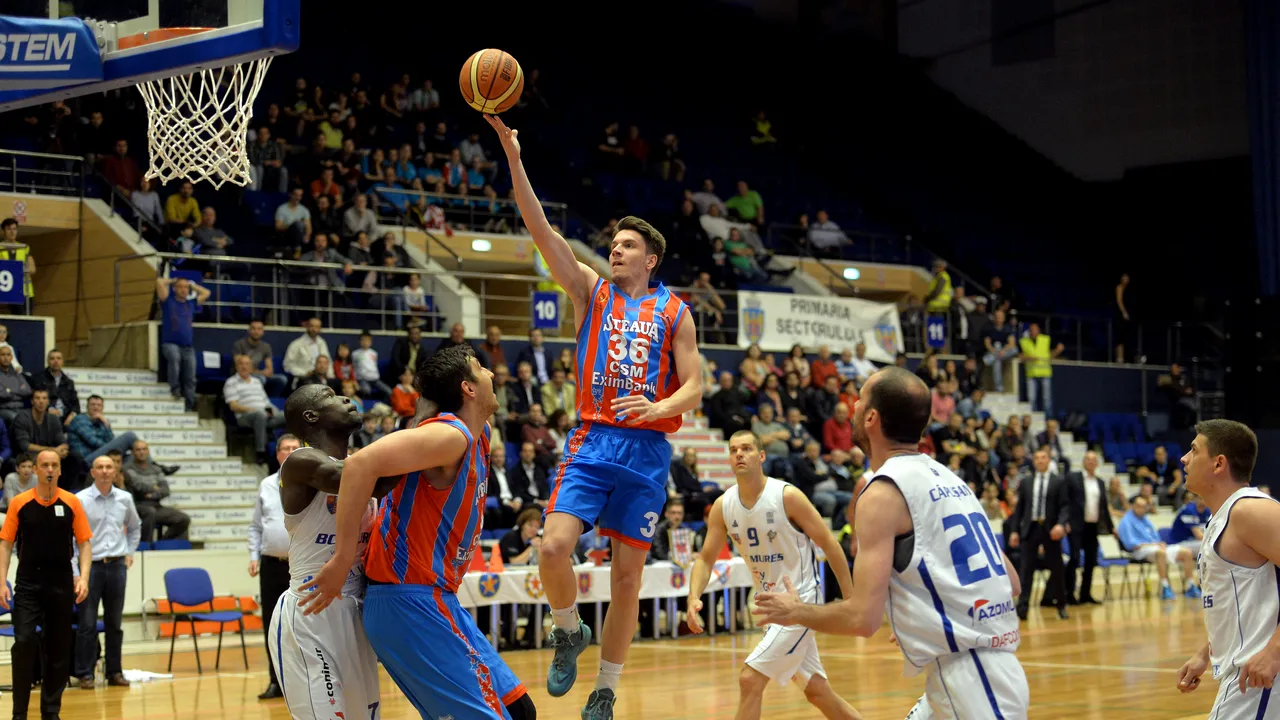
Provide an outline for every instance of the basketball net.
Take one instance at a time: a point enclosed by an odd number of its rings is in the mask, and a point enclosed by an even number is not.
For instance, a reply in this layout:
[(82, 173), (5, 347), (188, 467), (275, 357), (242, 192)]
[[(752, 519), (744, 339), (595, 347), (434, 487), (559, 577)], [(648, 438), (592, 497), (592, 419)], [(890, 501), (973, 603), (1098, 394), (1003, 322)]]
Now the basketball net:
[(267, 56), (250, 62), (203, 70), (187, 75), (176, 75), (142, 83), (137, 86), (147, 107), (150, 165), (144, 177), (167, 182), (181, 178), (194, 182), (206, 179), (217, 188), (227, 182), (244, 187), (251, 183), (250, 166), (247, 155), (247, 133), (253, 105), (272, 58)]

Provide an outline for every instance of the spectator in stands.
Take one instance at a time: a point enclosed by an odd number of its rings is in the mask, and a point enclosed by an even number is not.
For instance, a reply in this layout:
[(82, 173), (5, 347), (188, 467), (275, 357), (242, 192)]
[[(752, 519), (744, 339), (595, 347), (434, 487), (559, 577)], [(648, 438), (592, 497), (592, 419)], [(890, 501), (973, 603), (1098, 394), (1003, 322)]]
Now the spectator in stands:
[[(1017, 485), (1030, 478), (1034, 471), (1032, 461), (1028, 454), (1025, 445), (1019, 444), (1014, 446), (1010, 455), (1003, 465), (1002, 472), (1006, 479), (1006, 486)], [(1016, 483), (1010, 483), (1010, 474), (1014, 475), (1017, 479)]]
[(350, 444), (353, 449), (359, 449), (367, 446), (379, 438), (379, 427), (380, 417), (371, 411), (366, 411), (362, 417), (362, 427), (351, 434)]
[(544, 344), (543, 332), (539, 329), (534, 328), (529, 331), (529, 344), (521, 350), (517, 357), (517, 363), (529, 363), (534, 372), (534, 376), (540, 385), (549, 381), (552, 362), (551, 352)]
[(789, 353), (788, 358), (792, 365), (792, 369), (797, 375), (800, 381), (801, 386), (806, 387), (812, 384), (811, 371), (811, 365), (805, 356), (805, 349), (799, 344), (794, 344)]
[[(512, 395), (509, 410), (522, 417), (527, 416), (530, 411), (531, 406), (541, 401), (541, 388), (533, 376), (533, 369), (530, 363), (526, 361), (522, 361), (517, 364), (516, 379), (509, 385)], [(514, 436), (518, 433), (510, 433)]]
[(737, 184), (737, 194), (724, 203), (725, 207), (730, 211), (732, 219), (742, 222), (751, 224), (759, 228), (763, 228), (765, 224), (764, 204), (761, 197), (757, 191), (751, 189), (745, 180), (739, 180)]
[(1049, 453), (1054, 472), (1065, 476), (1070, 470), (1070, 462), (1063, 450), (1058, 420), (1054, 418), (1047, 418), (1046, 423), (1046, 429), (1036, 436), (1033, 449), (1046, 449)]
[(846, 347), (841, 352), (840, 356), (835, 362), (837, 373), (840, 377), (843, 383), (849, 380), (856, 380), (857, 370), (853, 362), (854, 358), (854, 351), (850, 348)]
[(389, 367), (390, 376), (398, 378), (406, 370), (415, 373), (431, 354), (426, 348), (426, 344), (422, 339), (422, 332), (420, 326), (412, 325), (406, 331), (405, 336), (397, 339), (392, 348)]
[(769, 274), (764, 268), (765, 263), (757, 254), (756, 250), (743, 240), (740, 234), (736, 235), (731, 232), (729, 238), (724, 241), (724, 249), (727, 254), (727, 258), (735, 274), (745, 281), (760, 284), (769, 283)]
[(807, 392), (807, 401), (803, 406), (811, 434), (821, 439), (825, 421), (834, 415), (835, 407), (839, 402), (839, 378), (833, 374), (826, 378), (823, 386), (809, 388)]
[(803, 415), (799, 406), (789, 406), (785, 412), (785, 426), (789, 433), (788, 444), (789, 454), (796, 455), (802, 454), (806, 445), (813, 438), (803, 420)]
[[(269, 432), (284, 425), (284, 416), (270, 402), (263, 381), (252, 373), (253, 367), (251, 358), (247, 355), (235, 355), (234, 362), (236, 373), (225, 381), (223, 389), (224, 400), (234, 415), (238, 427), (252, 429), (254, 437), (254, 446), (258, 464), (267, 465), (266, 446)], [(92, 413), (92, 397), (89, 408)]]
[(776, 417), (781, 418), (785, 416), (785, 408), (781, 386), (778, 376), (772, 373), (765, 375), (765, 379), (756, 399), (757, 406), (767, 404), (772, 405)]
[(406, 310), (411, 316), (410, 323), (419, 323), (424, 319), (429, 321), (427, 315), (430, 311), (425, 290), (421, 284), (421, 276), (416, 273), (407, 275), (407, 283), (402, 289), (404, 306)]
[(322, 194), (314, 199), (315, 209), (312, 216), (313, 220), (313, 233), (318, 234), (324, 234), (330, 237), (331, 248), (336, 250), (340, 242), (340, 234), (342, 230), (342, 216), (337, 206), (340, 201), (333, 200), (330, 195)]
[[(343, 214), (343, 236), (350, 238), (358, 237), (362, 233), (369, 237), (376, 232), (377, 226), (376, 214), (368, 206), (368, 196), (361, 193), (355, 195), (351, 205)], [(350, 258), (358, 264), (372, 265), (371, 258), (362, 258), (360, 262), (353, 254)], [(364, 246), (367, 252), (367, 241)]]
[(416, 413), (416, 408), (420, 395), (413, 385), (414, 371), (405, 368), (399, 377), (399, 381), (391, 393), (390, 404), (397, 416), (401, 418), (412, 418)]
[(963, 397), (970, 396), (976, 390), (982, 388), (981, 376), (975, 356), (970, 355), (966, 357), (961, 366), (956, 372), (955, 377), (958, 394)]
[(931, 280), (924, 303), (926, 311), (931, 315), (940, 315), (945, 317), (949, 311), (952, 303), (953, 291), (952, 281), (948, 272), (946, 261), (936, 258), (933, 264), (934, 274)]
[(1168, 397), (1171, 409), (1170, 418), (1171, 429), (1178, 430), (1184, 430), (1190, 428), (1195, 424), (1198, 413), (1198, 409), (1195, 390), (1190, 379), (1180, 363), (1171, 363), (1169, 376), (1159, 378), (1158, 384)]
[(490, 325), (486, 331), (486, 337), (479, 347), (489, 359), (492, 366), (489, 369), (496, 371), (498, 366), (507, 364), (505, 353), (502, 343), (502, 333), (500, 328), (496, 325)]
[(369, 331), (363, 331), (359, 339), (359, 347), (352, 352), (352, 360), (355, 372), (355, 377), (361, 396), (384, 399), (389, 398), (392, 390), (380, 379), (378, 355), (377, 351), (373, 346), (373, 336)]
[(507, 469), (505, 443), (495, 443), (491, 445), (487, 495), (499, 501), (497, 507), (486, 508), (484, 528), (508, 528), (514, 526), (516, 517), (523, 507), (524, 499), (515, 487)]
[(843, 403), (837, 403), (832, 417), (826, 420), (823, 426), (823, 449), (828, 452), (839, 450), (847, 453), (851, 451), (853, 446), (853, 428), (849, 418), (849, 407)]
[(793, 473), (789, 463), (791, 432), (783, 423), (779, 422), (772, 404), (765, 401), (758, 406), (757, 415), (753, 420), (751, 429), (758, 436), (762, 448), (766, 454), (766, 460), (763, 467), (765, 474), (776, 478), (789, 479)]
[(163, 528), (163, 539), (181, 539), (186, 538), (190, 517), (178, 510), (161, 505), (162, 500), (170, 495), (166, 469), (151, 460), (149, 444), (142, 440), (136, 440), (133, 446), (132, 457), (123, 467), (126, 489), (132, 494), (142, 525), (141, 541), (153, 542), (156, 526)]
[(952, 386), (952, 381), (947, 378), (937, 383), (931, 391), (931, 397), (932, 405), (930, 430), (934, 430), (941, 426), (946, 425), (956, 410), (955, 392)]
[(500, 428), (504, 433), (507, 426), (517, 420), (518, 416), (512, 409), (514, 397), (514, 392), (511, 388), (511, 379), (508, 367), (504, 364), (500, 364), (494, 370), (493, 385), (498, 407), (495, 413), (495, 418), (499, 421), (495, 427)]
[(193, 235), (195, 240), (201, 248), (201, 255), (224, 256), (229, 254), (227, 248), (234, 244), (234, 240), (224, 231), (216, 227), (216, 210), (211, 206), (206, 206), (202, 211), (202, 215), (199, 227), (195, 228)]
[(345, 294), (346, 278), (352, 274), (353, 268), (351, 263), (329, 244), (329, 238), (326, 234), (317, 232), (313, 239), (313, 249), (301, 255), (300, 260), (304, 262), (325, 263), (337, 265), (342, 267), (311, 268), (306, 271), (306, 282), (315, 288), (312, 303), (316, 308), (331, 307), (346, 307), (347, 303)]
[[(30, 453), (20, 453), (17, 457), (16, 470), (8, 474), (4, 480), (3, 497), (0, 501), (0, 513), (6, 513), (10, 502), (16, 496), (33, 488), (39, 480), (35, 472), (35, 464), (34, 455)], [(7, 433), (0, 440), (7, 446), (8, 442)]]
[(1175, 597), (1168, 578), (1168, 565), (1175, 562), (1181, 565), (1186, 597), (1191, 598), (1201, 597), (1200, 589), (1192, 580), (1195, 576), (1195, 555), (1189, 548), (1179, 545), (1169, 545), (1162, 541), (1148, 514), (1151, 509), (1147, 498), (1139, 497), (1133, 501), (1130, 509), (1120, 521), (1117, 527), (1117, 535), (1122, 547), (1129, 552), (1132, 559), (1138, 562), (1154, 562), (1161, 581), (1161, 600), (1171, 600)]
[(522, 440), (526, 443), (530, 443), (534, 445), (539, 463), (549, 470), (553, 465), (556, 445), (549, 432), (546, 415), (540, 402), (535, 402), (529, 406), (528, 418), (522, 429)]
[(1052, 417), (1052, 362), (1066, 349), (1062, 342), (1053, 345), (1049, 335), (1041, 333), (1039, 324), (1033, 320), (1028, 326), (1028, 334), (1019, 341), (1026, 379), (1028, 402), (1033, 410), (1042, 409), (1047, 417)]
[[(990, 453), (979, 451), (972, 454), (971, 459), (966, 465), (962, 477), (967, 481), (973, 482), (978, 488), (991, 487), (998, 490), (1002, 485), (1000, 476), (996, 467), (990, 460)], [(999, 499), (998, 493), (994, 496), (997, 503)]]
[(745, 391), (736, 384), (733, 374), (726, 371), (720, 374), (719, 380), (720, 390), (703, 403), (711, 427), (722, 430), (726, 438), (739, 431), (749, 428), (750, 416), (746, 409), (749, 398)]
[(537, 451), (533, 442), (523, 442), (520, 447), (519, 461), (512, 469), (512, 474), (518, 492), (522, 493), (525, 505), (535, 505), (540, 508), (545, 508), (548, 503), (551, 493), (548, 483), (547, 470), (541, 465), (536, 462)]
[(1154, 452), (1154, 459), (1146, 465), (1138, 467), (1135, 472), (1136, 477), (1143, 482), (1153, 486), (1153, 493), (1159, 504), (1179, 508), (1183, 503), (1183, 496), (1185, 492), (1183, 471), (1176, 462), (1171, 462), (1166, 448), (1162, 445), (1156, 445)]
[(232, 346), (232, 356), (246, 355), (250, 360), (253, 374), (262, 381), (268, 395), (274, 397), (284, 395), (288, 382), (285, 376), (274, 374), (274, 362), (270, 343), (262, 339), (265, 332), (265, 326), (262, 320), (254, 319), (249, 322), (246, 336), (239, 339)]
[(311, 211), (302, 202), (304, 192), (301, 187), (295, 187), (290, 192), (289, 199), (276, 209), (274, 219), (275, 228), (279, 236), (280, 244), (292, 248), (299, 248), (309, 243), (312, 235)]
[(187, 180), (182, 180), (179, 192), (171, 195), (165, 201), (165, 220), (172, 227), (179, 227), (189, 224), (198, 224), (201, 220), (201, 213), (199, 203), (193, 196), (193, 184)]
[(697, 466), (697, 453), (694, 448), (686, 447), (681, 454), (680, 458), (672, 461), (670, 467), (668, 493), (668, 498), (680, 498), (693, 518), (703, 518), (706, 509), (715, 500), (703, 491)]
[(255, 142), (249, 145), (247, 154), (250, 166), (251, 189), (256, 191), (264, 189), (282, 193), (288, 191), (288, 170), (284, 165), (284, 152), (280, 144), (273, 141), (270, 125), (264, 125), (258, 128)]
[(480, 133), (473, 132), (459, 144), (458, 149), (463, 164), (480, 172), (490, 183), (496, 176), (497, 165), (487, 157), (486, 153), (480, 141)]
[[(294, 387), (298, 387), (297, 378), (312, 373), (316, 366), (316, 358), (320, 356), (331, 357), (326, 339), (321, 335), (322, 323), (319, 318), (313, 316), (305, 322), (305, 333), (294, 340), (288, 346), (282, 362), (284, 370), (295, 378)], [(331, 368), (327, 377), (333, 377)]]
[(669, 498), (664, 508), (663, 517), (656, 526), (649, 555), (652, 560), (661, 561), (675, 561), (681, 563), (691, 562), (693, 554), (700, 549), (701, 543), (692, 529), (682, 525), (687, 513), (685, 505), (680, 496)]
[(86, 401), (87, 412), (76, 416), (67, 427), (67, 435), (70, 446), (90, 467), (98, 457), (114, 450), (124, 453), (130, 451), (136, 439), (135, 433), (127, 431), (119, 435), (114, 434), (108, 421), (103, 414), (104, 398), (92, 394)]
[(337, 394), (341, 394), (341, 383), (334, 374), (331, 357), (325, 355), (320, 355), (315, 358), (315, 363), (311, 371), (295, 378), (295, 387), (301, 387), (314, 384), (327, 385)]
[(335, 179), (334, 175), (335, 169), (329, 165), (321, 168), (319, 177), (311, 182), (309, 187), (311, 198), (316, 199), (327, 196), (334, 205), (342, 202), (342, 186)]
[(767, 374), (767, 367), (763, 361), (761, 349), (758, 344), (752, 343), (746, 350), (745, 356), (739, 365), (740, 378), (745, 389), (751, 392), (758, 392), (763, 386), (764, 379)]
[(529, 508), (520, 513), (513, 528), (503, 535), (498, 544), (504, 564), (519, 565), (536, 565), (541, 540), (542, 516), (541, 509)]
[(11, 347), (0, 346), (0, 418), (8, 427), (13, 427), (15, 418), (21, 413), (28, 399), (32, 397), (32, 389), (26, 378), (13, 364), (14, 353)]
[(820, 443), (814, 440), (806, 444), (803, 454), (794, 465), (796, 486), (808, 495), (822, 516), (831, 518), (832, 524), (842, 523), (847, 506), (852, 500), (852, 492), (840, 489), (840, 476), (822, 456)]
[(1006, 324), (1006, 316), (1004, 311), (997, 308), (993, 314), (993, 322), (985, 331), (982, 341), (986, 350), (986, 354), (983, 359), (984, 364), (992, 368), (993, 382), (996, 392), (1000, 393), (1004, 392), (1004, 361), (1017, 356), (1018, 352), (1018, 346), (1014, 338), (1014, 329)]
[(159, 277), (156, 281), (156, 292), (162, 318), (161, 337), (161, 354), (166, 364), (166, 376), (172, 397), (185, 399), (186, 411), (195, 411), (195, 371), (196, 362), (194, 346), (193, 321), (196, 308), (203, 305), (211, 294), (208, 289), (183, 277), (171, 278)]
[(576, 387), (567, 381), (565, 371), (559, 367), (553, 364), (550, 382), (543, 385), (541, 391), (541, 397), (544, 410), (549, 410), (553, 414), (558, 410), (564, 411), (571, 423), (576, 422)]
[[(13, 442), (12, 451), (20, 454), (27, 453), (34, 457), (43, 450), (51, 450), (57, 453), (61, 461), (63, 475), (59, 485), (70, 492), (77, 492), (80, 488), (78, 483), (82, 466), (81, 457), (69, 444), (60, 419), (48, 412), (50, 402), (47, 390), (35, 390), (30, 393), (31, 405), (30, 409), (19, 409), (8, 424), (11, 429)], [(0, 349), (1, 360), (5, 349)]]
[(957, 411), (966, 419), (980, 419), (981, 414), (984, 410), (982, 404), (985, 395), (985, 391), (979, 387), (972, 389), (970, 394), (966, 395), (961, 391), (963, 396), (956, 406)]
[(807, 216), (801, 216), (805, 219), (807, 226), (807, 240), (816, 255), (830, 257), (839, 256), (842, 247), (852, 245), (851, 241), (838, 224), (831, 220), (826, 210), (821, 209), (816, 212), (816, 222), (807, 223)]
[(1170, 527), (1169, 544), (1186, 547), (1194, 553), (1199, 554), (1204, 535), (1204, 530), (1210, 518), (1211, 514), (1203, 499), (1198, 495), (1192, 492), (1187, 492), (1184, 497), (1185, 503), (1177, 512)]
[(810, 362), (810, 375), (812, 386), (820, 388), (824, 387), (828, 377), (833, 377), (839, 380), (839, 373), (831, 356), (830, 350), (827, 345), (820, 345), (817, 351), (817, 358)]
[(120, 139), (115, 142), (114, 154), (106, 157), (103, 161), (102, 168), (103, 175), (111, 185), (127, 199), (131, 199), (133, 192), (139, 188), (143, 174), (134, 159), (128, 155), (128, 144), (126, 140)]
[(938, 427), (931, 432), (936, 453), (940, 462), (948, 462), (950, 457), (954, 455), (966, 459), (977, 453), (976, 440), (966, 436), (963, 420), (959, 413), (952, 412), (948, 415), (946, 423)]

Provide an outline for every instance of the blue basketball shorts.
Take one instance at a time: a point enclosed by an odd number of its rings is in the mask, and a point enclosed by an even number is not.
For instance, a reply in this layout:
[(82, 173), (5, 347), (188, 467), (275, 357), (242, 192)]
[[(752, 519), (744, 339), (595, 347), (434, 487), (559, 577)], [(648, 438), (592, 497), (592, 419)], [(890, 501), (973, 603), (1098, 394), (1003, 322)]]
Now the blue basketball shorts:
[(563, 459), (553, 478), (551, 498), (545, 513), (561, 512), (575, 516), (589, 527), (599, 525), (599, 534), (646, 551), (651, 544), (667, 498), (666, 488), (671, 460), (671, 447), (665, 436), (658, 431), (585, 423), (574, 430), (566, 440)]
[(363, 613), (365, 633), (379, 660), (422, 717), (427, 718), (443, 717), (512, 720), (505, 706), (517, 700), (526, 693), (525, 688), (479, 630), (469, 612), (460, 605), (455, 594), (434, 586), (390, 584), (377, 584), (368, 586)]

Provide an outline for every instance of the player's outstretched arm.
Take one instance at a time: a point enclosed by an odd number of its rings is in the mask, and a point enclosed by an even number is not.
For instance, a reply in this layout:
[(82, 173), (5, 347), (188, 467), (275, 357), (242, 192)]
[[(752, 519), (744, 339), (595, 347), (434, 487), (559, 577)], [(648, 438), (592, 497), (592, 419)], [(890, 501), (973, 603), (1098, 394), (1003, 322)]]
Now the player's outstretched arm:
[[(1231, 558), (1236, 561), (1251, 566), (1260, 565), (1259, 559), (1280, 566), (1280, 535), (1274, 531), (1280, 524), (1280, 503), (1265, 499), (1250, 499), (1236, 503), (1232, 508), (1230, 516), (1230, 533), (1261, 558)], [(1280, 668), (1280, 626), (1264, 648), (1246, 661), (1239, 674), (1239, 686), (1242, 693), (1251, 687), (1271, 688)]]
[(497, 133), (509, 162), (516, 199), (524, 224), (528, 228), (554, 279), (569, 295), (576, 307), (582, 307), (588, 295), (600, 276), (595, 271), (578, 261), (567, 241), (552, 228), (524, 170), (520, 155), (521, 151), (517, 131), (510, 129), (498, 116), (486, 114), (485, 118)]
[(853, 583), (850, 571), (840, 544), (814, 506), (800, 490), (792, 486), (787, 486), (784, 491), (784, 507), (790, 520), (822, 549), (841, 590), (841, 598), (851, 598), (853, 594)]
[(727, 530), (723, 517), (722, 498), (718, 498), (713, 504), (706, 523), (707, 533), (701, 549), (694, 557), (694, 563), (691, 570), (687, 608), (687, 623), (691, 631), (696, 634), (702, 632), (700, 612), (702, 608), (702, 596), (710, 579), (711, 569), (717, 557), (727, 541)]
[(701, 358), (698, 351), (696, 329), (691, 311), (686, 310), (677, 329), (673, 347), (677, 376), (682, 385), (670, 396), (657, 403), (650, 402), (643, 394), (619, 396), (612, 401), (611, 409), (626, 423), (642, 423), (659, 419), (677, 416), (701, 406), (703, 390)]

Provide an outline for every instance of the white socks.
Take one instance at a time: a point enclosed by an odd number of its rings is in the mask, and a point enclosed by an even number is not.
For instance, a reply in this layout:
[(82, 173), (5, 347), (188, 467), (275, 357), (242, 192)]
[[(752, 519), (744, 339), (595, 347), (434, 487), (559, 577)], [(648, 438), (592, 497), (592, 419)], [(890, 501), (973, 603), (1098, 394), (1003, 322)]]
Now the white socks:
[(616, 693), (617, 687), (623, 667), (623, 665), (601, 660), (599, 671), (596, 682), (595, 689), (598, 690), (607, 688)]
[(554, 627), (571, 634), (579, 630), (580, 620), (578, 610), (575, 603), (567, 608), (551, 610)]

